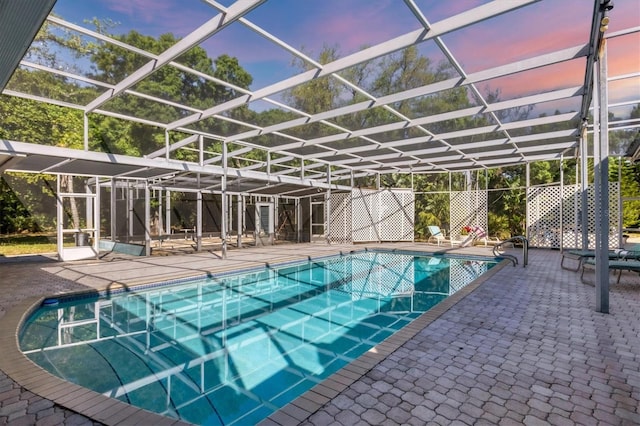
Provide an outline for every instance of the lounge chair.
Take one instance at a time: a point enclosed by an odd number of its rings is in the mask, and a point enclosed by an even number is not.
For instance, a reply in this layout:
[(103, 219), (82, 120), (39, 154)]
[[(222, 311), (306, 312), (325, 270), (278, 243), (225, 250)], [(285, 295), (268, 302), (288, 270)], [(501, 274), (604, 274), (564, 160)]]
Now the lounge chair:
[[(626, 260), (623, 259), (619, 260), (609, 260), (608, 266), (609, 270), (618, 270), (618, 277), (616, 283), (620, 282), (622, 271), (627, 271), (636, 272), (640, 273), (640, 261), (636, 260)], [(595, 268), (595, 258), (590, 258), (585, 260), (582, 264), (581, 281), (584, 282), (584, 272), (587, 268), (591, 269)]]
[[(560, 267), (570, 271), (577, 272), (585, 261), (596, 257), (596, 250), (566, 250), (562, 252), (562, 258), (560, 261)], [(622, 258), (627, 259), (638, 258), (634, 253), (638, 253), (625, 250), (615, 249), (615, 250), (608, 250), (609, 260), (617, 260)], [(578, 264), (575, 268), (565, 265), (565, 259), (570, 259), (577, 260)]]
[(433, 226), (428, 226), (428, 229), (431, 235), (429, 237), (427, 241), (428, 243), (433, 241), (431, 240), (435, 240), (438, 246), (440, 246), (440, 243), (443, 242), (449, 241), (445, 235), (442, 231), (439, 226), (435, 225)]
[(476, 242), (482, 242), (486, 248), (488, 244), (498, 244), (502, 241), (497, 237), (489, 237), (486, 231), (482, 227), (478, 226), (466, 226), (462, 229), (464, 229), (468, 232), (468, 236), (460, 243), (461, 247), (471, 246), (476, 244)]

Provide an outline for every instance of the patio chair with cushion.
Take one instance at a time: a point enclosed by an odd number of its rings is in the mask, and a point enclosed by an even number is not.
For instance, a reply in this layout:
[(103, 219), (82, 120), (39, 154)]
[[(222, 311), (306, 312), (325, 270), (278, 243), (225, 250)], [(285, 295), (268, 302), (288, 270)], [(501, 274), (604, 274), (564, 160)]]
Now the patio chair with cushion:
[[(561, 268), (575, 272), (579, 270), (587, 260), (595, 258), (595, 250), (590, 249), (588, 250), (566, 250), (562, 252), (561, 264)], [(624, 250), (618, 249), (613, 250), (608, 250), (608, 256), (609, 260), (618, 260), (626, 256), (629, 252)], [(577, 261), (577, 265), (575, 268), (565, 264), (565, 259), (569, 259)]]
[[(640, 273), (640, 261), (636, 260), (628, 260), (633, 258), (626, 259), (621, 257), (619, 260), (608, 260), (608, 267), (609, 271), (618, 271), (618, 275), (616, 283), (619, 283), (623, 271), (627, 271)], [(582, 264), (581, 281), (584, 282), (584, 273), (585, 269), (595, 269), (595, 258), (590, 258), (585, 260)]]
[(439, 226), (435, 225), (431, 226), (428, 226), (428, 229), (431, 235), (429, 237), (427, 241), (429, 243), (435, 241), (439, 247), (441, 242), (448, 242), (449, 240), (445, 235), (443, 231), (441, 230)]

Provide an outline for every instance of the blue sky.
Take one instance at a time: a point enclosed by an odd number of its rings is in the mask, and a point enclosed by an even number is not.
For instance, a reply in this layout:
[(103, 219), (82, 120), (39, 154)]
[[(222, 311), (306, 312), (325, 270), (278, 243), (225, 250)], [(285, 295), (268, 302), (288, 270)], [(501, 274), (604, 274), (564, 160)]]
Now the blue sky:
[[(291, 45), (315, 57), (324, 46), (338, 46), (342, 56), (352, 53), (367, 45), (372, 45), (419, 28), (418, 23), (401, 0), (268, 0), (245, 17)], [(546, 0), (443, 37), (442, 38), (468, 73), (516, 61), (523, 58), (581, 44), (587, 41), (593, 3), (585, 0)], [(183, 37), (217, 14), (216, 9), (200, 0), (58, 0), (53, 12), (76, 24), (85, 25), (84, 21), (93, 18), (110, 19), (120, 24), (112, 31), (124, 34), (131, 29), (154, 36), (169, 32)], [(260, 88), (297, 73), (291, 66), (292, 56), (236, 22), (202, 44), (212, 58), (224, 53), (237, 57), (241, 65), (255, 77), (252, 89)], [(625, 73), (640, 69), (640, 37), (634, 36), (612, 43), (610, 74)], [(484, 0), (463, 0), (449, 1), (415, 0), (431, 23), (447, 18), (467, 9), (488, 2)], [(640, 25), (640, 3), (636, 0), (616, 0), (609, 31)], [(532, 73), (528, 78), (548, 81), (550, 85), (560, 87), (572, 84), (582, 64), (576, 64), (550, 73)], [(521, 81), (505, 79), (501, 82), (503, 95), (519, 95), (518, 91), (526, 90)], [(618, 89), (620, 96), (632, 92), (638, 97), (637, 79), (632, 86), (623, 86)], [(232, 2), (228, 0), (219, 2), (227, 7)]]

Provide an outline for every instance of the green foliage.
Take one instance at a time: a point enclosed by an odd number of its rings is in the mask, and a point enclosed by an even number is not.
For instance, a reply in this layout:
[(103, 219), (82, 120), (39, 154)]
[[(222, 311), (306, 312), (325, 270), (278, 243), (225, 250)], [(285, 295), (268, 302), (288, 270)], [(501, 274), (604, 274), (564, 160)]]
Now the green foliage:
[[(623, 198), (622, 209), (622, 226), (626, 228), (636, 228), (640, 227), (640, 200), (634, 199), (640, 196), (640, 164), (636, 163), (634, 164), (626, 161), (622, 163), (622, 167), (619, 167), (617, 162), (612, 163), (610, 167), (610, 181), (618, 181), (618, 172), (620, 172), (621, 190), (621, 197)], [(623, 200), (628, 197), (630, 200)]]
[(27, 231), (31, 232), (50, 231), (55, 229), (55, 199), (52, 195), (52, 187), (55, 187), (55, 177), (37, 174), (5, 173), (0, 180), (0, 219), (0, 234), (18, 233)]

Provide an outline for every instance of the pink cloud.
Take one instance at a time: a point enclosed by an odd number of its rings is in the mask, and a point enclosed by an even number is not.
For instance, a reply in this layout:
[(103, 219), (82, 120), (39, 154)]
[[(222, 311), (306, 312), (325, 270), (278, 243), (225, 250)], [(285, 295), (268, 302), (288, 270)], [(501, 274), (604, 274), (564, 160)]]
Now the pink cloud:
[(636, 0), (616, 0), (614, 3), (614, 7), (609, 13), (611, 20), (609, 27), (609, 32), (616, 31), (623, 29), (634, 27), (640, 25), (640, 3)]
[(587, 43), (590, 29), (590, 11), (578, 0), (565, 1), (559, 2), (541, 3), (526, 7), (506, 15), (502, 15), (443, 37), (445, 41), (467, 72), (477, 71), (517, 61), (525, 58), (555, 51), (565, 48)]
[(608, 72), (610, 76), (622, 75), (640, 71), (640, 33), (635, 33), (613, 38), (608, 40), (607, 44), (608, 66)]
[(293, 26), (290, 43), (296, 48), (303, 44), (317, 53), (322, 49), (323, 45), (338, 45), (343, 55), (349, 54), (359, 50), (364, 46), (374, 45), (394, 37), (404, 34), (420, 27), (418, 22), (404, 5), (388, 0), (382, 1), (378, 0), (365, 3), (366, 7), (357, 7), (346, 8), (341, 5), (338, 9), (331, 7), (324, 8)]
[(174, 2), (170, 0), (110, 0), (105, 2), (105, 6), (112, 11), (126, 15), (135, 20), (147, 22), (154, 22), (159, 18), (165, 18), (170, 16), (170, 12), (174, 9)]
[(609, 103), (616, 103), (630, 101), (635, 101), (640, 99), (640, 78), (638, 77), (615, 81), (609, 83), (609, 91), (608, 93)]
[(122, 16), (110, 16), (116, 21), (121, 21), (122, 26), (128, 29), (132, 28), (142, 33), (156, 36), (160, 34), (170, 32), (178, 36), (184, 36), (211, 18), (218, 14), (217, 10), (198, 1), (192, 0), (180, 0), (180, 2), (173, 0), (103, 0), (103, 4), (106, 9)]
[(553, 65), (523, 72), (487, 81), (480, 84), (482, 93), (486, 93), (488, 89), (494, 90), (499, 89), (501, 92), (501, 100), (511, 99), (517, 97), (531, 95), (554, 90), (575, 86), (579, 86), (583, 83), (586, 64), (584, 59), (571, 60), (573, 61)]
[(416, 3), (421, 9), (430, 23), (442, 20), (489, 2), (491, 0), (467, 0), (445, 1), (421, 0), (417, 0)]

